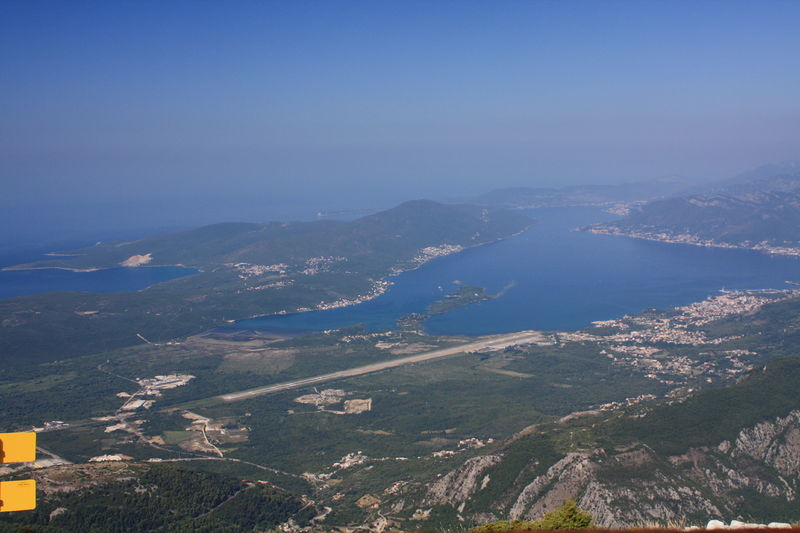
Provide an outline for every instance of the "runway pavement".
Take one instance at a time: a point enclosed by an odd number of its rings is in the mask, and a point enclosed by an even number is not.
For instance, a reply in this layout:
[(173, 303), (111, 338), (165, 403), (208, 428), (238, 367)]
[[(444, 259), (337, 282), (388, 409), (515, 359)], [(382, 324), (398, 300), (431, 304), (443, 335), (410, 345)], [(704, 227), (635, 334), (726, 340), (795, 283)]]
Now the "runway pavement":
[(226, 394), (215, 397), (226, 402), (231, 402), (302, 387), (339, 379), (361, 375), (410, 364), (427, 361), (453, 355), (474, 352), (482, 350), (498, 350), (518, 344), (537, 343), (546, 342), (546, 337), (539, 331), (523, 331), (504, 335), (495, 336), (479, 341), (417, 354), (405, 357), (362, 366), (288, 382), (260, 387), (243, 391)]

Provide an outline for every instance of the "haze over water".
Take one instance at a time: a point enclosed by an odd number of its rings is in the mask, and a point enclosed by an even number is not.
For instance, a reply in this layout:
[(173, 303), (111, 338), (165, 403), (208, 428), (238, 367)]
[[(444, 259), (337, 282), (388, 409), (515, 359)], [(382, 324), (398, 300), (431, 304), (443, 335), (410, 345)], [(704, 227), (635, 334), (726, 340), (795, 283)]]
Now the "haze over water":
[(605, 2), (500, 2), (244, 2), (234, 10), (224, 2), (36, 2), (11, 0), (0, 4), (0, 112), (0, 245), (64, 240), (86, 231), (189, 227), (227, 220), (262, 221), (288, 206), (387, 207), (409, 199), (478, 194), (495, 187), (624, 183), (677, 174), (699, 180), (720, 179), (770, 161), (795, 160), (800, 150), (800, 69), (794, 68), (800, 43), (800, 3), (791, 1)]
[(392, 280), (396, 283), (383, 295), (365, 304), (338, 309), (252, 319), (237, 322), (236, 328), (321, 331), (362, 323), (372, 330), (393, 329), (398, 317), (414, 312), (423, 312), (427, 306), (457, 288), (454, 281), (486, 288), (489, 293), (503, 292), (500, 297), (433, 317), (424, 324), (428, 333), (447, 335), (480, 335), (530, 329), (567, 330), (581, 328), (597, 320), (611, 319), (652, 307), (665, 308), (688, 304), (718, 293), (720, 289), (788, 288), (786, 281), (800, 281), (800, 260), (794, 257), (772, 256), (752, 251), (710, 248), (661, 243), (572, 231), (576, 227), (614, 217), (593, 208), (534, 209), (528, 213), (539, 222), (519, 236), (433, 261), (416, 270), (404, 273)]

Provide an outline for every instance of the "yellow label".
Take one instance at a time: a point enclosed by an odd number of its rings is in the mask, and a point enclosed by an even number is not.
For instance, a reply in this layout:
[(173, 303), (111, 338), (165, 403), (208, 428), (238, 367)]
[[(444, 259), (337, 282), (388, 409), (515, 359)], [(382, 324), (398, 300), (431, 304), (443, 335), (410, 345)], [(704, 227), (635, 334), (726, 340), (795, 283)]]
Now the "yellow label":
[(35, 480), (23, 480), (21, 481), (8, 481), (0, 482), (0, 512), (22, 511), (35, 509), (36, 505), (36, 484)]
[(0, 463), (6, 463), (29, 462), (35, 461), (36, 455), (36, 433), (29, 432), (23, 433), (0, 433)]

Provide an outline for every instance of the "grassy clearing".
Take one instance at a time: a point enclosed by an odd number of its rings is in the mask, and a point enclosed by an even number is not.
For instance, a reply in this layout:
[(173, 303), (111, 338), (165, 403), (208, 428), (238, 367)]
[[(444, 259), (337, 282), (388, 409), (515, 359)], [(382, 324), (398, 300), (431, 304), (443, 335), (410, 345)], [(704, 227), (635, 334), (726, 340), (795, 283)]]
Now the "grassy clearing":
[(162, 433), (165, 443), (171, 445), (176, 445), (186, 441), (190, 439), (194, 436), (193, 432), (189, 431), (166, 431)]

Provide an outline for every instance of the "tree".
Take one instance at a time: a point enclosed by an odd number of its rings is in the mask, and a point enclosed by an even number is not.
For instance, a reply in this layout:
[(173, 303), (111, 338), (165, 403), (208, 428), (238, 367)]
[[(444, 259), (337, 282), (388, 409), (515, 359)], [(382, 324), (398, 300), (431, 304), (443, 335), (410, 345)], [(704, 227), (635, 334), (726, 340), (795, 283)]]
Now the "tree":
[(588, 513), (579, 509), (575, 501), (568, 500), (563, 503), (561, 507), (555, 511), (549, 512), (540, 520), (536, 522), (538, 529), (549, 530), (569, 530), (591, 528), (595, 525), (592, 516)]
[(511, 531), (560, 530), (573, 530), (591, 528), (595, 526), (592, 516), (588, 513), (579, 509), (575, 501), (567, 500), (557, 510), (546, 513), (542, 519), (532, 522), (527, 522), (519, 520), (508, 521), (502, 520), (484, 524), (472, 530), (473, 533), (489, 533)]

